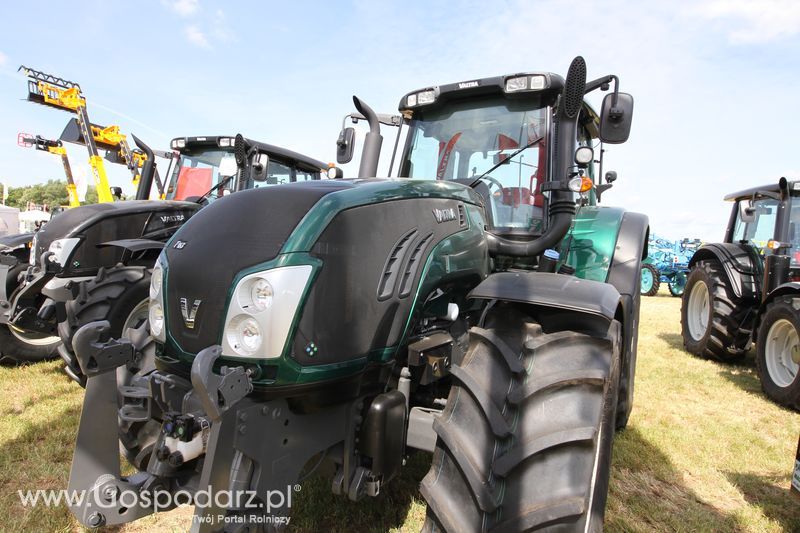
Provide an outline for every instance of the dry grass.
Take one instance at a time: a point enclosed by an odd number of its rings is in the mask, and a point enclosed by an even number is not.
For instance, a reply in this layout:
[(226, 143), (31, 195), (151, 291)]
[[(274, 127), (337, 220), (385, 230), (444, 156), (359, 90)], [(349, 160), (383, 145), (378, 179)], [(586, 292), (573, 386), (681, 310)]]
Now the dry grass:
[[(629, 428), (616, 438), (606, 527), (612, 531), (800, 531), (800, 502), (787, 491), (800, 427), (800, 415), (775, 406), (763, 397), (750, 359), (742, 366), (728, 366), (692, 358), (682, 350), (679, 326), (679, 299), (664, 295), (643, 299), (635, 409)], [(22, 508), (16, 490), (66, 487), (82, 391), (59, 374), (57, 362), (19, 368), (0, 368), (0, 527), (36, 531), (68, 531), (80, 529), (65, 508)], [(424, 520), (425, 507), (415, 489), (426, 470), (426, 456), (414, 456), (400, 478), (390, 484), (379, 498), (356, 504), (334, 497), (323, 480), (307, 482), (297, 497), (293, 521), (298, 531), (417, 531)], [(126, 526), (124, 531), (183, 531), (189, 527), (191, 510), (181, 509)]]

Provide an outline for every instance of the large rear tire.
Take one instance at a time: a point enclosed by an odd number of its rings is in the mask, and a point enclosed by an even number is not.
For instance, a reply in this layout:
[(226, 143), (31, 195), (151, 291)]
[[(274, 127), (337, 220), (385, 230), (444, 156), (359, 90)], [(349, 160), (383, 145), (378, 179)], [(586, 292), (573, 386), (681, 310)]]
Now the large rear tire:
[(147, 303), (149, 296), (149, 287), (152, 270), (147, 267), (118, 266), (109, 269), (101, 268), (96, 277), (80, 284), (77, 298), (66, 303), (66, 320), (59, 323), (58, 330), (63, 344), (59, 349), (59, 353), (66, 363), (65, 372), (84, 387), (85, 378), (76, 360), (71, 341), (78, 329), (88, 323), (100, 320), (108, 320), (111, 327), (111, 338), (119, 338), (127, 328), (137, 328), (147, 320)]
[(757, 345), (756, 364), (763, 391), (772, 400), (779, 404), (800, 411), (800, 316), (795, 305), (800, 306), (800, 297), (783, 296), (778, 298), (767, 306), (759, 327)]
[(657, 294), (660, 287), (660, 274), (657, 268), (651, 264), (646, 263), (642, 264), (641, 273), (641, 278), (640, 291), (642, 295), (649, 296), (653, 296)]
[(746, 306), (736, 298), (720, 263), (715, 260), (703, 260), (694, 265), (689, 275), (682, 299), (681, 312), (681, 332), (686, 350), (695, 355), (724, 362), (735, 362), (742, 359), (749, 345), (750, 333), (739, 329), (747, 310)]
[(485, 328), (472, 328), (470, 347), (463, 361), (451, 368), (455, 381), (443, 413), (434, 424), (438, 437), (431, 468), (421, 484), (421, 491), (428, 504), (428, 515), (423, 530), (461, 532), (484, 531), (521, 531), (556, 525), (569, 530), (601, 530), (608, 488), (620, 361), (620, 325), (615, 320), (605, 334), (596, 335), (572, 331), (556, 331), (545, 334), (539, 325), (512, 306), (499, 306), (488, 315)]

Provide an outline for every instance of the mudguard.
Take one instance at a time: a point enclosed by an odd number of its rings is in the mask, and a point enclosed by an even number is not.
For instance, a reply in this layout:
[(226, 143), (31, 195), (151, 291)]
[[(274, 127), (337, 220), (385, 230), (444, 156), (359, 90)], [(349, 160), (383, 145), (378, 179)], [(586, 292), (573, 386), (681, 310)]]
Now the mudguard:
[(620, 294), (632, 297), (639, 292), (640, 274), (642, 261), (647, 257), (648, 253), (647, 247), (649, 230), (649, 221), (647, 216), (639, 213), (627, 212), (622, 217), (616, 243), (614, 255), (608, 273), (607, 282), (615, 287)]
[(762, 263), (753, 250), (736, 243), (715, 243), (704, 245), (696, 251), (689, 263), (691, 269), (698, 261), (717, 259), (722, 265), (735, 296), (747, 300), (759, 300), (760, 296), (763, 267)]
[(15, 235), (7, 236), (0, 238), (0, 252), (16, 249), (32, 241), (34, 233), (24, 233)]
[(754, 342), (756, 341), (761, 319), (768, 305), (777, 298), (785, 295), (800, 296), (800, 282), (786, 282), (788, 283), (781, 284), (768, 294), (764, 300), (760, 305), (757, 315), (756, 315), (752, 331), (752, 337)]
[(500, 272), (489, 275), (469, 293), (468, 298), (477, 299), (498, 300), (528, 304), (539, 307), (577, 312), (604, 319), (607, 323), (615, 318), (620, 302), (620, 293), (613, 285), (562, 274), (539, 272)]
[(110, 241), (99, 244), (98, 247), (118, 247), (133, 252), (135, 252), (152, 249), (163, 249), (165, 245), (165, 242), (146, 239), (123, 239), (119, 240)]

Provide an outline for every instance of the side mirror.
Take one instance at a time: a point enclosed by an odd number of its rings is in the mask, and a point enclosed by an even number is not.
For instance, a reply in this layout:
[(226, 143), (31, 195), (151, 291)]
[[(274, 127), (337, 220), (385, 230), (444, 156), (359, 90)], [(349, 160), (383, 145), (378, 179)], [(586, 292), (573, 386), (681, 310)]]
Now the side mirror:
[(114, 196), (117, 200), (121, 200), (122, 198), (122, 194), (123, 192), (121, 187), (116, 187), (116, 186), (110, 188), (112, 196)]
[(264, 153), (255, 153), (252, 159), (251, 166), (251, 177), (256, 182), (262, 182), (266, 181), (268, 176), (269, 156)]
[[(604, 97), (602, 104), (599, 136), (602, 141), (609, 144), (618, 144), (626, 142), (630, 133), (632, 122), (633, 107), (634, 103), (633, 98), (629, 93), (620, 93), (615, 94), (610, 94)], [(617, 100), (614, 106), (615, 95)]]
[(740, 218), (743, 222), (747, 224), (751, 223), (755, 221), (756, 215), (755, 209), (752, 204), (752, 200), (743, 200), (739, 202), (739, 212)]
[(350, 162), (353, 156), (355, 144), (355, 128), (349, 127), (341, 130), (339, 137), (336, 142), (337, 146), (337, 162), (340, 164), (345, 164)]
[(617, 178), (617, 172), (615, 171), (607, 171), (605, 175), (605, 179), (607, 183), (613, 183)]

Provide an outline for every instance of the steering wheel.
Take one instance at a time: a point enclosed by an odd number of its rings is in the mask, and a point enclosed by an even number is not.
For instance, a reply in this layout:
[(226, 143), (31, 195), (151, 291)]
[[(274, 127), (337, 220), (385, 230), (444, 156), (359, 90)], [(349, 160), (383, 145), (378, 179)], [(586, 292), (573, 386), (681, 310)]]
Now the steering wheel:
[(501, 192), (504, 188), (503, 184), (496, 179), (488, 175), (481, 177), (481, 180), (485, 180), (491, 183), (488, 187), (491, 194), (491, 185), (496, 185), (499, 190), (498, 192)]

